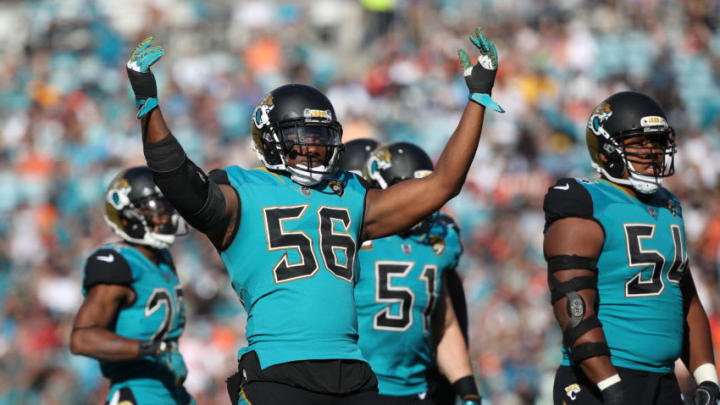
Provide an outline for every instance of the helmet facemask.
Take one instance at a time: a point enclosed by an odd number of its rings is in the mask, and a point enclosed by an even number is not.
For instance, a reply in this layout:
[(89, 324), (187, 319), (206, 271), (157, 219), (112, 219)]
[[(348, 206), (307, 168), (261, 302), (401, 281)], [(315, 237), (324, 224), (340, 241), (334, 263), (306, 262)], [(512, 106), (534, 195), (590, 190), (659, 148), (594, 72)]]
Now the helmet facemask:
[[(639, 130), (628, 131), (618, 134), (614, 134), (601, 149), (608, 162), (602, 166), (592, 163), (599, 172), (610, 180), (617, 183), (630, 186), (642, 194), (654, 194), (661, 185), (664, 178), (674, 175), (674, 160), (676, 149), (674, 130), (666, 125), (649, 126)], [(645, 170), (638, 170), (639, 166), (648, 165), (652, 170), (652, 174)], [(627, 179), (623, 176), (627, 172)]]
[(105, 214), (105, 219), (112, 229), (126, 241), (159, 249), (168, 249), (174, 242), (176, 236), (187, 233), (187, 228), (177, 212), (166, 198), (157, 196), (150, 196), (132, 201), (128, 201), (119, 212), (119, 218), (113, 220)]
[(280, 156), (285, 168), (291, 175), (291, 179), (299, 184), (309, 186), (317, 184), (336, 171), (336, 166), (342, 151), (341, 130), (338, 123), (310, 123), (299, 120), (292, 121), (283, 123), (280, 127), (281, 151)]

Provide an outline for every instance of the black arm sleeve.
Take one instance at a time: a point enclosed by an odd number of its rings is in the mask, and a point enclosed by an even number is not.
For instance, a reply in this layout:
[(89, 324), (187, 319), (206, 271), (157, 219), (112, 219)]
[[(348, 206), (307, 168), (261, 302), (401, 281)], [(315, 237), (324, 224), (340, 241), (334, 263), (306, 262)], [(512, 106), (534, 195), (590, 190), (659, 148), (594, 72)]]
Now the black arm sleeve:
[(555, 185), (549, 188), (544, 200), (543, 207), (545, 214), (545, 223), (544, 232), (556, 220), (568, 217), (576, 217), (588, 219), (594, 219), (593, 215), (594, 213), (592, 198), (588, 190), (572, 178), (564, 178), (559, 180)]
[(225, 197), (217, 184), (213, 181), (185, 155), (184, 151), (173, 135), (171, 134), (161, 141), (153, 143), (144, 142), (144, 151), (149, 168), (153, 171), (154, 180), (157, 185), (179, 213), (189, 224), (200, 231), (209, 235), (223, 234), (227, 223), (225, 216)]
[(104, 248), (96, 251), (87, 259), (84, 270), (83, 288), (87, 291), (96, 284), (110, 284), (131, 285), (133, 280), (132, 272), (128, 263), (122, 255), (113, 249)]

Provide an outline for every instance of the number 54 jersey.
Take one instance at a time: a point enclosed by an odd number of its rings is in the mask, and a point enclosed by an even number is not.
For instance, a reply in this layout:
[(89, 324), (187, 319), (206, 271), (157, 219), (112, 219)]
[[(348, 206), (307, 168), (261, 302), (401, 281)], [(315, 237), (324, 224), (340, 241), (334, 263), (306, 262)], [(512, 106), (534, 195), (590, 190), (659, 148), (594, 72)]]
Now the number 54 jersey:
[(139, 378), (159, 379), (171, 386), (180, 386), (188, 373), (182, 356), (177, 349), (177, 339), (181, 336), (185, 323), (185, 318), (181, 286), (168, 250), (160, 250), (160, 259), (157, 266), (136, 248), (118, 243), (105, 245), (93, 253), (86, 261), (83, 283), (83, 293), (87, 294), (92, 287), (98, 284), (113, 284), (126, 285), (134, 291), (136, 296), (134, 302), (120, 309), (113, 330), (117, 335), (137, 340), (164, 340), (169, 341), (170, 350), (158, 356), (148, 356), (134, 360), (100, 363), (103, 375), (113, 381), (121, 381)]
[[(684, 316), (681, 284), (688, 272), (684, 225), (680, 204), (676, 197), (662, 187), (645, 203), (613, 183), (600, 179), (578, 179), (566, 178), (558, 181), (556, 185), (550, 188), (544, 202), (546, 228), (555, 220), (566, 217), (579, 217), (596, 221), (604, 229), (605, 239), (597, 264), (598, 313), (611, 353), (611, 361), (616, 366), (639, 370), (662, 373), (673, 372), (675, 360), (681, 355)], [(565, 346), (562, 365), (571, 365)]]
[(431, 338), (431, 320), (435, 306), (442, 290), (442, 279), (444, 272), (455, 268), (462, 251), (457, 229), (451, 218), (436, 212), (429, 224), (429, 233), (410, 234), (407, 238), (395, 235), (367, 242), (359, 250), (361, 274), (355, 290), (360, 336), (359, 342), (363, 354), (378, 378), (378, 388), (381, 395), (403, 396), (419, 394), (427, 391), (425, 372), (433, 364), (434, 350)]
[(346, 359), (363, 360), (357, 341), (357, 319), (353, 293), (355, 278), (356, 242), (362, 226), (366, 188), (356, 176), (347, 172), (338, 172), (337, 176), (314, 187), (303, 187), (286, 177), (262, 168), (249, 170), (234, 166), (224, 169), (231, 186), (238, 192), (241, 207), (239, 228), (232, 242), (221, 254), (233, 286), (248, 314), (246, 333), (249, 346), (239, 350), (239, 356), (254, 350), (258, 356), (261, 368), (294, 361), (330, 359)]

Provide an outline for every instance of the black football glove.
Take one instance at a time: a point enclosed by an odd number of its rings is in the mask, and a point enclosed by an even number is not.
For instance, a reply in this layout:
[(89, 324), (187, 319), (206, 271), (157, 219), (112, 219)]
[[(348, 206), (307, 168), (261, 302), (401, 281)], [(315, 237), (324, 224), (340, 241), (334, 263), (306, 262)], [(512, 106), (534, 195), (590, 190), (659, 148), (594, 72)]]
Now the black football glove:
[(135, 95), (138, 110), (137, 118), (140, 118), (158, 106), (157, 89), (156, 82), (153, 74), (149, 68), (160, 59), (164, 52), (162, 46), (151, 47), (153, 41), (153, 37), (148, 37), (139, 44), (132, 53), (130, 59), (126, 64), (126, 68), (130, 83)]
[(693, 396), (692, 402), (689, 403), (692, 405), (716, 405), (720, 399), (720, 387), (712, 381), (703, 381), (695, 390)]
[(608, 387), (602, 391), (603, 401), (603, 405), (626, 405), (625, 398), (625, 393), (621, 383), (619, 382)]
[(484, 37), (481, 29), (477, 28), (474, 36), (470, 36), (470, 40), (478, 49), (480, 53), (477, 64), (473, 65), (467, 53), (463, 50), (459, 48), (458, 53), (463, 70), (466, 83), (470, 91), (470, 99), (486, 107), (502, 113), (505, 111), (490, 97), (498, 66), (497, 50), (493, 42)]

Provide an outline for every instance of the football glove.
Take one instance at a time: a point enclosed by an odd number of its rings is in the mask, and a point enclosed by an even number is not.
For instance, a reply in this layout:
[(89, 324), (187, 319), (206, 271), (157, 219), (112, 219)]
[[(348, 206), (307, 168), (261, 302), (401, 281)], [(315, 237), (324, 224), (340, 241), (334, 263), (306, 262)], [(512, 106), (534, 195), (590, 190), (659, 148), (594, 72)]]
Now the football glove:
[(473, 101), (486, 107), (501, 113), (506, 112), (490, 97), (496, 74), (498, 65), (497, 54), (497, 50), (493, 42), (485, 38), (480, 28), (477, 28), (474, 36), (470, 35), (470, 41), (479, 49), (480, 53), (477, 64), (473, 65), (467, 53), (462, 49), (457, 50), (463, 70), (466, 83), (470, 91), (469, 98)]
[(141, 118), (158, 106), (157, 91), (156, 81), (150, 67), (160, 59), (164, 52), (162, 46), (151, 47), (154, 38), (151, 36), (144, 40), (134, 49), (126, 66), (127, 73), (136, 99), (136, 105), (139, 111), (136, 118)]
[(625, 398), (625, 392), (621, 383), (618, 382), (602, 390), (603, 404), (608, 405), (626, 405)]
[(704, 381), (695, 389), (692, 400), (691, 405), (716, 405), (720, 399), (720, 387), (712, 381)]

